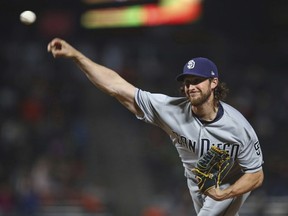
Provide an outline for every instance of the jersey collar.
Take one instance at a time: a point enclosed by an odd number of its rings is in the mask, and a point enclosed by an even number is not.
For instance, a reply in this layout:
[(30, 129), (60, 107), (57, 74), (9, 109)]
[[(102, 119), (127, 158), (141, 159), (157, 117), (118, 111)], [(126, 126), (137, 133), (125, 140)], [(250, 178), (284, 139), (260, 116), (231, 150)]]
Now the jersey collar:
[(213, 123), (217, 121), (223, 116), (224, 112), (224, 111), (223, 107), (221, 103), (219, 103), (219, 106), (217, 114), (215, 118), (213, 119), (215, 120), (209, 121), (203, 120), (197, 117), (198, 116), (194, 114), (196, 113), (193, 113), (196, 118), (203, 124), (209, 124)]

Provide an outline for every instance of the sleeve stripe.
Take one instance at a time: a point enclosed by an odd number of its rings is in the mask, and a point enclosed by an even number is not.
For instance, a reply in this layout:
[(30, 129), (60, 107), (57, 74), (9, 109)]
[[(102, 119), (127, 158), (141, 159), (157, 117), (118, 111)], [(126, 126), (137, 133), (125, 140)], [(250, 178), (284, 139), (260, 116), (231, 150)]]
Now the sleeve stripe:
[(140, 89), (137, 89), (136, 98), (135, 98), (138, 105), (139, 103), (139, 98), (140, 96), (139, 95)]
[(261, 165), (255, 168), (245, 169), (242, 170), (245, 171), (250, 171), (257, 170), (261, 167), (263, 166)]

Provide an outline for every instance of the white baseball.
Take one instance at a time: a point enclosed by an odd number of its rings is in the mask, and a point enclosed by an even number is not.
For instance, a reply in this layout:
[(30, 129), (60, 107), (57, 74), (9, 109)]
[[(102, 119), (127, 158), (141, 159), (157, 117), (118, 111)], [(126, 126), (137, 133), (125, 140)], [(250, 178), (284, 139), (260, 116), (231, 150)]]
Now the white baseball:
[(29, 25), (35, 22), (36, 20), (36, 14), (34, 12), (27, 10), (28, 11), (23, 11), (20, 15), (20, 21), (24, 24)]

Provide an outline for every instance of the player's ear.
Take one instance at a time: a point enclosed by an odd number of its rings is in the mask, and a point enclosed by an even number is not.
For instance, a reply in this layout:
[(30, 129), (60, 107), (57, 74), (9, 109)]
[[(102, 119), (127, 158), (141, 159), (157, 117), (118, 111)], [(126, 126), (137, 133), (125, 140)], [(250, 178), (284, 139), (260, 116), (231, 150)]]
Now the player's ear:
[(211, 87), (213, 90), (217, 87), (219, 82), (218, 78), (211, 78), (210, 81), (211, 79), (210, 84), (211, 82)]

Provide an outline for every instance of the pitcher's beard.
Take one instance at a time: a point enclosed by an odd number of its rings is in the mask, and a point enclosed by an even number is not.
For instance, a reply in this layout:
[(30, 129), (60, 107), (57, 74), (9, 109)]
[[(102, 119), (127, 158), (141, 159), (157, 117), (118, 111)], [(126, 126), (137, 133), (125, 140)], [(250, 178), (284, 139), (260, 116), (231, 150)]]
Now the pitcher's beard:
[(201, 92), (200, 95), (201, 96), (195, 97), (197, 98), (191, 97), (189, 96), (190, 101), (193, 106), (199, 106), (203, 104), (208, 101), (212, 93), (212, 91), (208, 91), (205, 93)]

